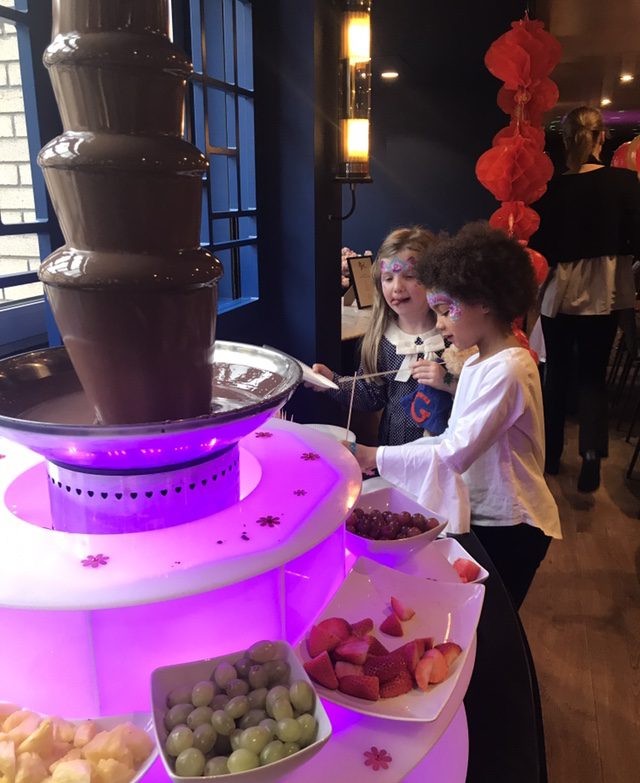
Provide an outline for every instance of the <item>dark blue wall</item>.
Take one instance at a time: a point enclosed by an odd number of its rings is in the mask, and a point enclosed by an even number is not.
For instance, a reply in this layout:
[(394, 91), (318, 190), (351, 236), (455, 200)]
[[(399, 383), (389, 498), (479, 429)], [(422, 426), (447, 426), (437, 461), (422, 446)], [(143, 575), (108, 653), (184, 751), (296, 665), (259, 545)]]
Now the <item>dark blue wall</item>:
[[(501, 84), (485, 69), (483, 57), (491, 42), (509, 29), (510, 22), (522, 17), (526, 3), (503, 0), (499, 3), (439, 2), (432, 0), (373, 0), (372, 167), (373, 184), (357, 187), (357, 212), (344, 224), (343, 243), (359, 251), (370, 248), (375, 252), (383, 237), (394, 227), (418, 222), (437, 230), (455, 230), (468, 220), (488, 217), (499, 205), (475, 178), (474, 169), (478, 157), (490, 146), (493, 135), (508, 122), (508, 117), (497, 108), (496, 95)], [(400, 79), (385, 84), (379, 77), (380, 66), (387, 62), (400, 66)]]

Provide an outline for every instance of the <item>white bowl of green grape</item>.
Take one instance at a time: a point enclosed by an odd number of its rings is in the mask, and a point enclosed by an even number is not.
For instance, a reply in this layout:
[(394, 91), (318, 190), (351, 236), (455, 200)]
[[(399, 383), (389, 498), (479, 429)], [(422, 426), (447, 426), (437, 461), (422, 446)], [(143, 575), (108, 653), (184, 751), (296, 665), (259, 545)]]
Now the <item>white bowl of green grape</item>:
[(204, 780), (220, 777), (265, 783), (280, 780), (285, 773), (304, 763), (321, 749), (331, 736), (332, 728), (327, 714), (305, 670), (287, 642), (259, 641), (247, 649), (204, 660), (161, 667), (151, 673), (151, 689), (154, 729), (164, 766), (174, 783), (200, 783)]

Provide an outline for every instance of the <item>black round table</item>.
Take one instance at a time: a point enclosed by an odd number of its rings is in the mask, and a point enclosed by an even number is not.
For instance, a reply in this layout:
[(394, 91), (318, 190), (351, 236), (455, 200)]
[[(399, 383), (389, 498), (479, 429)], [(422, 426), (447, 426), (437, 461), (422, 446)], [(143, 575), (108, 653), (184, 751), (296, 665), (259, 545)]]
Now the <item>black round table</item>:
[(543, 726), (537, 678), (528, 642), (519, 617), (494, 566), (475, 534), (471, 533), (454, 536), (469, 553), (489, 571), (483, 608), (477, 632), (477, 654), (472, 678), (464, 700), (469, 730), (469, 760), (467, 783), (547, 783), (547, 774)]

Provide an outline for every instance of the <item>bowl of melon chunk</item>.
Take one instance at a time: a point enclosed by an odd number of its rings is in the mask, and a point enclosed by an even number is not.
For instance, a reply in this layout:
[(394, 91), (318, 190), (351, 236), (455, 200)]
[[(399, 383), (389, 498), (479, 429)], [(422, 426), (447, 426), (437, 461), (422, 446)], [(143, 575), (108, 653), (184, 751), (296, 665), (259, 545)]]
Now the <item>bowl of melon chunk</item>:
[(116, 716), (79, 720), (70, 720), (57, 716), (48, 716), (8, 702), (0, 702), (0, 780), (4, 783), (135, 783), (146, 773), (157, 756), (157, 749), (152, 736), (152, 720), (150, 713), (129, 713)]

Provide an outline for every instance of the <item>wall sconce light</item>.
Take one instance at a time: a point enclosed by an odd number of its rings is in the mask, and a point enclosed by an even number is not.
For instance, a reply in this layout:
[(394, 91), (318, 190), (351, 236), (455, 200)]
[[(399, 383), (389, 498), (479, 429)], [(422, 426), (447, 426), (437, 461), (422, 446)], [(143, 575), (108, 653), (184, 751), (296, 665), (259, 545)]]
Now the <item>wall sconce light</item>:
[(341, 24), (341, 43), (339, 77), (339, 159), (336, 180), (350, 185), (352, 200), (351, 210), (342, 219), (349, 217), (355, 209), (355, 183), (372, 182), (369, 171), (369, 136), (371, 97), (371, 0), (344, 0)]

